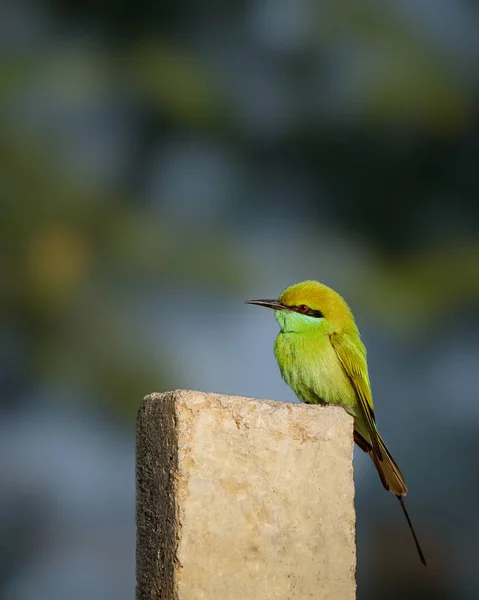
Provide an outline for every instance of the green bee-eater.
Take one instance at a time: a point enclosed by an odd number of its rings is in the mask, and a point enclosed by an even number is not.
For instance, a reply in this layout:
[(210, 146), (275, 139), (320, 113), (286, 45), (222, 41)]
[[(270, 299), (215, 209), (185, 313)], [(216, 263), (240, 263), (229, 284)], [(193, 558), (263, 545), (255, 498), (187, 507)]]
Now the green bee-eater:
[(413, 536), (421, 561), (425, 565), (426, 561), (402, 498), (407, 495), (407, 486), (404, 477), (382, 439), (376, 426), (374, 408), (369, 379), (365, 348), (351, 310), (343, 298), (332, 289), (315, 281), (305, 281), (289, 287), (282, 292), (278, 300), (251, 300), (246, 302), (273, 309), (281, 330), (275, 341), (274, 351), (282, 376), (302, 402), (313, 404), (339, 404), (354, 418), (354, 440), (362, 450), (369, 454), (379, 474), (383, 486), (398, 498)]

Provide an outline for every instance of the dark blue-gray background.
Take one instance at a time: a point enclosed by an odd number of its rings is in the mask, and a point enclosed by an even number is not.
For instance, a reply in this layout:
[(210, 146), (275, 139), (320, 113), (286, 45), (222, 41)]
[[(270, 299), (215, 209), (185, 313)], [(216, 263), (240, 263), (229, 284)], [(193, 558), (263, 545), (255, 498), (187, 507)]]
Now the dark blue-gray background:
[(478, 347), (479, 319), (479, 117), (479, 7), (473, 2), (450, 0), (328, 0), (175, 1), (167, 2), (6, 0), (0, 4), (0, 148), (1, 254), (0, 595), (7, 600), (62, 599), (125, 600), (134, 594), (134, 417), (144, 394), (178, 387), (293, 401), (294, 396), (281, 380), (271, 350), (277, 327), (271, 312), (242, 304), (249, 297), (276, 297), (285, 286), (306, 278), (319, 279), (340, 291), (351, 304), (366, 342), (379, 427), (410, 483), (409, 507), (431, 566), (422, 568), (396, 500), (384, 492), (369, 459), (356, 451), (359, 599), (471, 599), (479, 596), (479, 456)]

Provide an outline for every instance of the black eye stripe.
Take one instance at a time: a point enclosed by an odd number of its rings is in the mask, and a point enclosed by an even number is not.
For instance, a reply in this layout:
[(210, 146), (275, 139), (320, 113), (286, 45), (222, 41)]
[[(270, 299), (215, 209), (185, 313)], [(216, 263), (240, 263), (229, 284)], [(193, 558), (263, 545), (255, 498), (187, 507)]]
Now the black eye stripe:
[(321, 311), (317, 310), (309, 309), (307, 313), (304, 313), (308, 316), (314, 317), (317, 318), (323, 318), (324, 316)]
[(298, 306), (297, 306), (290, 307), (297, 312), (298, 312), (307, 316), (318, 318), (323, 318), (324, 316), (321, 311), (308, 308), (308, 312), (304, 312), (300, 311)]

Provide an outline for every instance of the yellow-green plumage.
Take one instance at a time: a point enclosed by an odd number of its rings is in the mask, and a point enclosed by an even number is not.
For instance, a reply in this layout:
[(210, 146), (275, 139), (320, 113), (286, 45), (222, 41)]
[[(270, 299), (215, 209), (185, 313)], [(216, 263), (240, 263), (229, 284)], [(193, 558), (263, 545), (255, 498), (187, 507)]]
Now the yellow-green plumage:
[(280, 330), (275, 342), (274, 351), (282, 376), (302, 402), (313, 404), (339, 404), (354, 418), (354, 438), (359, 447), (370, 455), (377, 469), (384, 487), (394, 493), (400, 502), (415, 540), (421, 560), (425, 564), (425, 560), (402, 499), (407, 493), (407, 486), (404, 478), (377, 430), (366, 358), (366, 349), (362, 341), (351, 310), (343, 298), (332, 289), (315, 281), (306, 281), (294, 285), (283, 291), (278, 300), (255, 300), (249, 302), (274, 309)]

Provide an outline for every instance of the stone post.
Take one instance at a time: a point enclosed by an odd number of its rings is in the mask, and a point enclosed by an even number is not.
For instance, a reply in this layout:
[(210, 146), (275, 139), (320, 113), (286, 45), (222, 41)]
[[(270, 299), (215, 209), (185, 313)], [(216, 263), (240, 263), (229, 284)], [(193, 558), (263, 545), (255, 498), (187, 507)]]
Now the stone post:
[(353, 600), (355, 596), (355, 517), (354, 508), (352, 419), (342, 408), (285, 403), (189, 391), (176, 391), (146, 396), (139, 411), (137, 425), (137, 600)]

